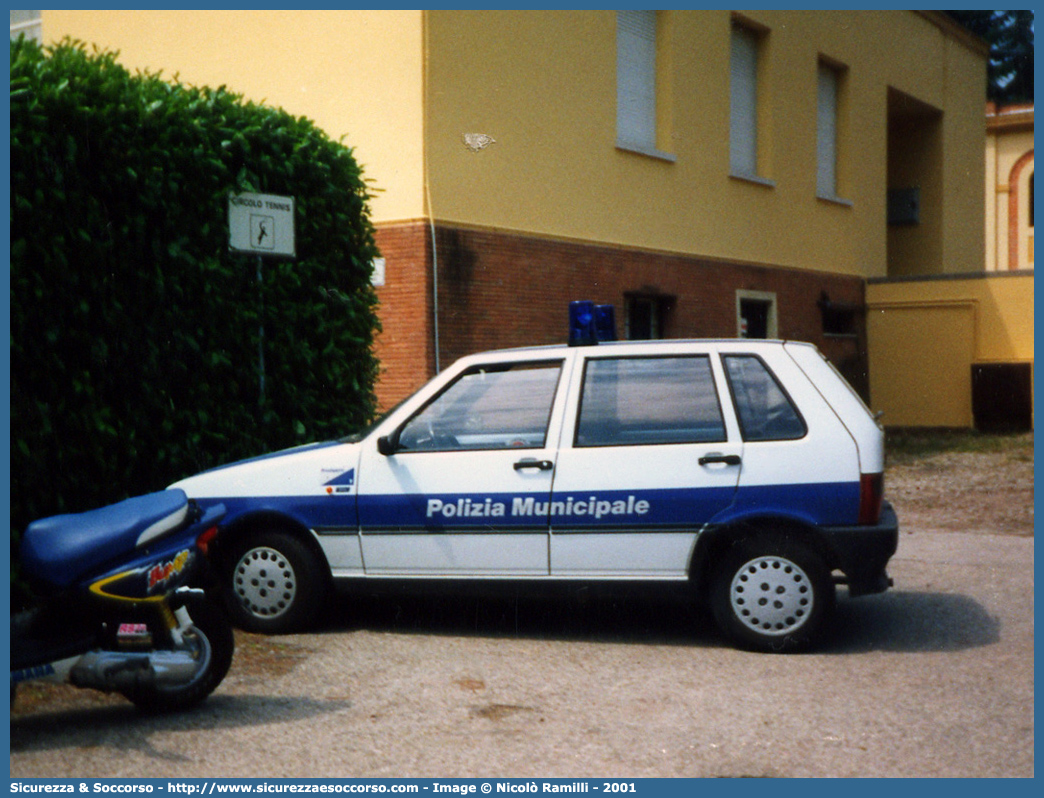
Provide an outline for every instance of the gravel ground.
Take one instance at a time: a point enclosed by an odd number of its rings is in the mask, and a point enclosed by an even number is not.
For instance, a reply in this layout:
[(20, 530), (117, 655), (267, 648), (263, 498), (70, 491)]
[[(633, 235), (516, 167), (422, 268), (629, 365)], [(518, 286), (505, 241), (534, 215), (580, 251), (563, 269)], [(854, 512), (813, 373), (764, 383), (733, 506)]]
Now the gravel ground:
[(921, 531), (969, 531), (985, 534), (1033, 535), (1034, 505), (1034, 449), (1032, 433), (1014, 436), (977, 438), (964, 435), (954, 442), (968, 441), (962, 448), (979, 450), (921, 452), (918, 439), (910, 434), (898, 438), (896, 449), (889, 452), (889, 465), (886, 474), (886, 495), (899, 511), (902, 526)]
[(227, 679), (204, 705), (191, 713), (155, 718), (139, 717), (124, 699), (61, 687), (21, 691), (11, 719), (11, 775), (97, 777), (415, 777), (978, 776), (1034, 775), (1032, 438), (998, 452), (899, 456), (889, 465), (888, 492), (899, 511), (904, 534), (890, 570), (897, 586), (886, 594), (849, 601), (841, 593), (834, 637), (816, 653), (798, 656), (755, 655), (724, 645), (708, 618), (684, 607), (637, 597), (610, 600), (406, 599), (339, 601), (327, 626), (314, 633), (273, 638), (238, 633), (236, 659)]

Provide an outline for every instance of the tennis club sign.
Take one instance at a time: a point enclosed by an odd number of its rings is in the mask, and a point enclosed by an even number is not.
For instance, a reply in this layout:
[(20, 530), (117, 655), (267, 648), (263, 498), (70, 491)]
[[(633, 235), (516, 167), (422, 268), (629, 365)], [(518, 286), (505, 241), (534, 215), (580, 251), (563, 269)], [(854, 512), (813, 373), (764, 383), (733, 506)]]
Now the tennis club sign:
[(294, 214), (294, 198), (274, 195), (244, 193), (229, 195), (229, 246), (232, 251), (272, 257), (295, 257)]

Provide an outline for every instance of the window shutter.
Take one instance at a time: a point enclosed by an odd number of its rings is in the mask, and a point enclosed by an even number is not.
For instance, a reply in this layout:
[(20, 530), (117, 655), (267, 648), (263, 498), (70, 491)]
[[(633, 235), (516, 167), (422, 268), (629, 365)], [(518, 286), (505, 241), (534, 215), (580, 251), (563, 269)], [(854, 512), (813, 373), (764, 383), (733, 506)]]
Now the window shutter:
[(838, 76), (835, 70), (821, 63), (818, 70), (817, 158), (817, 194), (822, 197), (834, 198), (837, 194), (836, 172), (837, 150), (837, 102)]
[(755, 34), (735, 24), (732, 30), (730, 72), (731, 83), (730, 94), (730, 166), (733, 174), (752, 176), (757, 174), (757, 40)]
[(656, 12), (644, 10), (619, 10), (617, 16), (618, 74), (618, 100), (617, 133), (619, 143), (655, 149), (656, 139), (656, 114), (655, 91), (656, 59)]

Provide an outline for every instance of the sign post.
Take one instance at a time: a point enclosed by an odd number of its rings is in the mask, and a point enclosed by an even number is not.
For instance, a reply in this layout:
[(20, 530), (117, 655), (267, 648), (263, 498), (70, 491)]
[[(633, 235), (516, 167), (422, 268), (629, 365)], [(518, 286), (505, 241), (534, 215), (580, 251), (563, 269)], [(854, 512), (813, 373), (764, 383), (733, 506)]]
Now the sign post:
[(259, 335), (258, 339), (259, 407), (263, 407), (265, 395), (264, 333), (263, 262), (264, 257), (285, 258), (295, 258), (294, 197), (248, 193), (230, 194), (228, 207), (229, 227), (229, 247), (231, 251), (257, 255), (256, 273), (259, 301)]

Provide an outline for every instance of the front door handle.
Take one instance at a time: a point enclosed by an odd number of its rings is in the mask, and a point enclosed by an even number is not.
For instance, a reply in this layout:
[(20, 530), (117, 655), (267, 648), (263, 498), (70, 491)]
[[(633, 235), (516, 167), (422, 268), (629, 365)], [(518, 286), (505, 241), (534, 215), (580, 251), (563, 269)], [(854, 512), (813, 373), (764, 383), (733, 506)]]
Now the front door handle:
[(737, 466), (741, 464), (741, 456), (733, 454), (729, 455), (713, 454), (700, 457), (698, 461), (699, 465), (718, 464), (723, 464), (731, 466)]
[(544, 471), (551, 470), (554, 465), (552, 461), (546, 460), (538, 460), (531, 458), (527, 458), (514, 463), (514, 469), (517, 471), (535, 468)]

